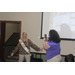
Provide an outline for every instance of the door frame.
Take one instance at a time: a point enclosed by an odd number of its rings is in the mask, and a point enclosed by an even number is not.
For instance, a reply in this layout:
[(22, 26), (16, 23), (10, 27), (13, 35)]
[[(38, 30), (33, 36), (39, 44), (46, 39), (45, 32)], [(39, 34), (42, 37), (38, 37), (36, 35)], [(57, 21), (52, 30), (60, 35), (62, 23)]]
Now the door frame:
[(6, 22), (11, 23), (20, 23), (20, 39), (21, 37), (21, 28), (22, 24), (21, 26), (21, 21), (6, 21), (0, 20), (0, 22), (3, 22), (8, 23)]
[[(11, 23), (20, 23), (20, 39), (21, 37), (21, 28), (22, 24), (21, 26), (22, 21), (10, 21), (0, 20), (0, 22), (3, 22), (8, 23), (6, 22)], [(19, 52), (20, 54), (20, 49)], [(6, 25), (5, 24), (5, 26), (6, 26)], [(19, 57), (18, 58), (19, 60)]]

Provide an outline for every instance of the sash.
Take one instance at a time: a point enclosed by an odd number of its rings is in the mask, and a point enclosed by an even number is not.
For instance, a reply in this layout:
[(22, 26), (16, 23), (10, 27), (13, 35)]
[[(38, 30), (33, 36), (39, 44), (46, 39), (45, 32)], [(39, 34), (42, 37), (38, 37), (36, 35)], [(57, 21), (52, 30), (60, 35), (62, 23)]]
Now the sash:
[(30, 54), (29, 50), (25, 45), (24, 43), (20, 38), (19, 41), (21, 45), (26, 52)]

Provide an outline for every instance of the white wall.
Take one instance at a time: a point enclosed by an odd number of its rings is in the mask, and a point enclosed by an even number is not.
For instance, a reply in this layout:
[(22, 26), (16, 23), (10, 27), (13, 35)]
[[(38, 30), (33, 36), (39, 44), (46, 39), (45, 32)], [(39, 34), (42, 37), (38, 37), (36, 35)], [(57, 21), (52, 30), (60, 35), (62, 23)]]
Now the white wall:
[[(40, 47), (42, 48), (43, 47), (42, 42), (42, 40), (37, 38), (39, 37), (37, 36), (40, 36), (41, 28), (41, 14), (43, 13), (39, 12), (28, 12), (30, 13), (24, 12), (17, 13), (15, 12), (2, 12), (4, 13), (0, 12), (0, 20), (4, 20), (15, 21), (22, 21), (22, 25), (21, 29), (22, 27), (21, 31), (22, 29), (21, 33), (21, 35), (23, 31), (26, 31), (28, 34), (28, 38), (29, 38), (36, 44)], [(74, 52), (73, 54), (75, 55), (75, 42), (69, 41), (61, 41), (61, 54), (65, 54), (63, 55), (70, 53), (71, 49), (73, 53)], [(35, 52), (33, 49), (31, 51)], [(41, 52), (44, 53), (45, 53), (45, 51)]]
[(6, 23), (5, 34), (5, 43), (13, 33), (19, 33), (20, 31), (20, 24), (12, 23)]

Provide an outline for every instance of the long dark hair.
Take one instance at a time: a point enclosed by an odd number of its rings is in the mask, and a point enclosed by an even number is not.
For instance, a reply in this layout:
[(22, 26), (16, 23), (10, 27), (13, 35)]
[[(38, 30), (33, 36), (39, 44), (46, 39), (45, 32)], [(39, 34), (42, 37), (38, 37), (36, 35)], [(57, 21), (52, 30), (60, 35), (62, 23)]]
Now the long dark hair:
[(65, 62), (74, 62), (74, 58), (73, 54), (70, 54), (65, 57)]
[(58, 43), (60, 42), (60, 38), (58, 33), (56, 33), (58, 32), (54, 30), (50, 30), (49, 33), (49, 41), (52, 41)]

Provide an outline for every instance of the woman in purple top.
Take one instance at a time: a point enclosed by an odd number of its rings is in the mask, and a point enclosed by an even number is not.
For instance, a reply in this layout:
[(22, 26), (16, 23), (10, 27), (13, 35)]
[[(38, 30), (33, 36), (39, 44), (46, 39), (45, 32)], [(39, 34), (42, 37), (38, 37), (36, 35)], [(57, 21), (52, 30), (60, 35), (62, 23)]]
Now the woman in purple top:
[[(47, 37), (47, 40), (46, 39), (44, 36), (43, 42), (43, 46), (46, 51), (46, 58), (47, 62), (60, 62), (61, 60), (60, 49), (61, 51), (60, 46), (60, 38), (58, 33), (54, 30), (50, 30), (49, 33), (49, 40)], [(46, 40), (47, 42), (48, 41), (47, 45), (45, 42)]]

